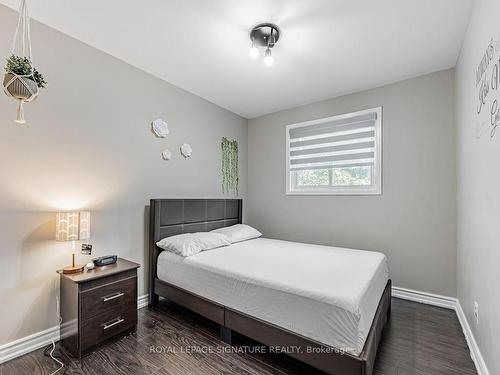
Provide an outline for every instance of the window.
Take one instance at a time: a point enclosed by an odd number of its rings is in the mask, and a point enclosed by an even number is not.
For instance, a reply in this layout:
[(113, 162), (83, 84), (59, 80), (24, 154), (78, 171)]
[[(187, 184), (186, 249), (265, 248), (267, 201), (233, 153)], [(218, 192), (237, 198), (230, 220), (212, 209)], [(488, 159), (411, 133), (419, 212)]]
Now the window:
[(286, 126), (287, 146), (287, 194), (315, 195), (350, 195), (381, 194), (381, 177), (382, 107), (316, 120)]

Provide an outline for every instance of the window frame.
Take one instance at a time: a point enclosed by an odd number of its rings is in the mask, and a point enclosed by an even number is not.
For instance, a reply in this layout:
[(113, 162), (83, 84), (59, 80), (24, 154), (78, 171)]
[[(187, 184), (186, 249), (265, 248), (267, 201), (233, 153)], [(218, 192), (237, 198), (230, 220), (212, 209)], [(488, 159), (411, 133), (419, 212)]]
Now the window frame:
[[(376, 107), (368, 109), (343, 114), (314, 120), (291, 124), (285, 126), (286, 136), (286, 154), (285, 158), (286, 168), (286, 195), (382, 195), (382, 139), (383, 107)], [(371, 185), (331, 186), (332, 178), (331, 180), (333, 166), (325, 169), (330, 169), (329, 173), (330, 186), (303, 186), (299, 188), (297, 185), (297, 173), (290, 170), (290, 135), (289, 131), (293, 128), (319, 124), (330, 121), (346, 119), (369, 113), (376, 113), (377, 117), (375, 123), (375, 145), (374, 156), (375, 162), (372, 168)]]

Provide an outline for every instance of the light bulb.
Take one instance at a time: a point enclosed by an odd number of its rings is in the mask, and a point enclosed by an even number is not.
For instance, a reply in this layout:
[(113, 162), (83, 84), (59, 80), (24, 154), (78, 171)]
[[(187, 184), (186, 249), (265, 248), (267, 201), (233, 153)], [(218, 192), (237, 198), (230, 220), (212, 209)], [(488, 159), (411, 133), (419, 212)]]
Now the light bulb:
[(251, 58), (256, 59), (259, 55), (259, 49), (257, 47), (253, 46), (252, 46), (250, 50), (250, 56)]
[(271, 51), (268, 47), (265, 52), (264, 63), (267, 66), (269, 66), (273, 65), (274, 61), (274, 60), (271, 54)]

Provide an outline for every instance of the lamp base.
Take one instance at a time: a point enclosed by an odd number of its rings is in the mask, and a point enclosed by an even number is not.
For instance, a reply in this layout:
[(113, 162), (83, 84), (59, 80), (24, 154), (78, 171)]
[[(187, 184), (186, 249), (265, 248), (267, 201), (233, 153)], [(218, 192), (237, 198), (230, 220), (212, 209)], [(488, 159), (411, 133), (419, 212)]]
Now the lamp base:
[(83, 272), (84, 268), (84, 265), (71, 265), (73, 266), (68, 266), (63, 268), (62, 272), (64, 273), (62, 274), (71, 274), (76, 273)]

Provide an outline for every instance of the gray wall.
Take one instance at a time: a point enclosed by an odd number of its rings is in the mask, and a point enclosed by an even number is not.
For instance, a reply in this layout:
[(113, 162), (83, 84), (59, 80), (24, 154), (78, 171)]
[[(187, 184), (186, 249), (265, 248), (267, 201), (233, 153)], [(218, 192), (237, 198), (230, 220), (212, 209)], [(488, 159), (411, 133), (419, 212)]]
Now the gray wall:
[[(49, 85), (36, 101), (26, 106), (27, 125), (14, 124), (16, 102), (0, 94), (0, 243), (1, 273), (0, 294), (0, 345), (56, 325), (55, 295), (56, 270), (70, 262), (71, 244), (54, 242), (54, 212), (61, 209), (85, 208), (91, 211), (91, 239), (96, 255), (114, 253), (141, 263), (139, 294), (145, 294), (144, 276), (147, 254), (144, 234), (148, 200), (153, 197), (221, 197), (220, 139), (225, 136), (238, 140), (240, 148), (240, 195), (246, 197), (247, 120), (240, 117), (47, 27), (34, 22), (32, 31), (36, 64), (46, 76)], [(13, 11), (0, 5), (0, 57), (10, 54), (11, 39), (17, 19)], [(165, 139), (157, 139), (150, 131), (150, 121), (159, 116), (164, 117), (170, 124), (171, 134)], [(177, 151), (182, 142), (190, 142), (194, 150), (191, 159), (183, 159)], [(161, 160), (161, 151), (168, 147), (174, 152), (174, 159), (168, 162)], [(80, 261), (86, 262), (90, 257), (80, 256)]]
[[(248, 222), (269, 237), (362, 249), (382, 251), (388, 256), (391, 276), (396, 286), (451, 296), (456, 296), (456, 241), (455, 208), (456, 175), (455, 170), (455, 134), (453, 113), (454, 99), (454, 71), (447, 70), (379, 88), (292, 109), (250, 120), (248, 131)], [(285, 196), (285, 128), (287, 124), (320, 118), (383, 105), (383, 195), (376, 196)]]
[[(491, 374), (500, 374), (500, 322), (498, 318), (500, 309), (500, 196), (499, 192), (500, 182), (499, 164), (500, 160), (500, 127), (496, 132), (495, 138), (490, 138), (490, 117), (492, 104), (495, 99), (500, 101), (500, 90), (490, 89), (483, 109), (478, 116), (479, 92), (475, 79), (477, 68), (491, 40), (500, 42), (500, 2), (496, 0), (476, 0), (473, 14), (456, 69), (457, 165), (458, 182), (457, 197), (458, 237), (458, 265), (457, 269), (458, 297), (473, 333)], [(499, 63), (500, 55), (500, 43), (485, 76), (486, 82), (491, 82), (493, 63)], [(479, 303), (479, 324), (476, 324), (473, 314), (474, 300)]]

